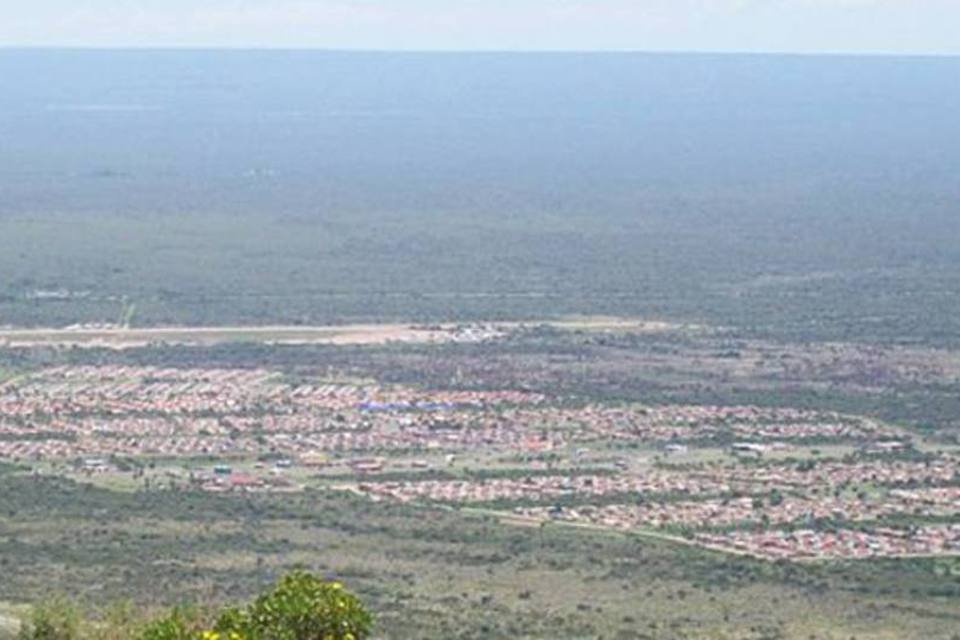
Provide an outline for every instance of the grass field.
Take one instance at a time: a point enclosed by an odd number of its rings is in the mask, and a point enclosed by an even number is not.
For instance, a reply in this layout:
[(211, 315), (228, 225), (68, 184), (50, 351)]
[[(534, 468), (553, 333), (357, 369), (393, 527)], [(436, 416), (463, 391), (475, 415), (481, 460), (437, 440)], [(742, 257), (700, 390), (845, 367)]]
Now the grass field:
[(361, 594), (377, 614), (381, 637), (445, 637), (802, 638), (901, 638), (905, 637), (950, 638), (960, 620), (954, 603), (960, 592), (960, 564), (950, 559), (811, 566), (785, 565), (733, 557), (653, 539), (565, 526), (515, 527), (479, 513), (375, 505), (346, 494), (309, 493), (297, 496), (215, 496), (162, 492), (117, 493), (56, 480), (38, 480), (10, 474), (0, 477), (3, 538), (0, 554), (5, 565), (0, 597), (18, 601), (35, 599), (50, 591), (68, 590), (93, 605), (128, 596), (142, 603), (239, 599), (257, 591), (283, 570), (299, 564), (342, 580)]

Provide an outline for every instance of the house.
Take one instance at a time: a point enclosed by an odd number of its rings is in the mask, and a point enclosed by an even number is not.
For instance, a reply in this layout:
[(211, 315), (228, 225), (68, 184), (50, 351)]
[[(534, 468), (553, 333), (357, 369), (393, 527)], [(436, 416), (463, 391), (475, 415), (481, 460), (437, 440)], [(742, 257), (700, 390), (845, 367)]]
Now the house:
[(321, 453), (308, 453), (300, 456), (299, 460), (302, 465), (313, 468), (322, 467), (326, 466), (328, 463), (328, 457)]
[(230, 476), (229, 481), (229, 485), (231, 489), (240, 490), (248, 490), (264, 487), (264, 481), (260, 478), (249, 474), (239, 473), (235, 473)]
[(731, 445), (731, 451), (734, 453), (749, 454), (758, 456), (762, 456), (768, 447), (764, 444), (747, 442), (736, 442)]
[(381, 458), (360, 458), (349, 461), (348, 465), (352, 468), (354, 472), (361, 473), (373, 473), (382, 471), (384, 466), (384, 460)]

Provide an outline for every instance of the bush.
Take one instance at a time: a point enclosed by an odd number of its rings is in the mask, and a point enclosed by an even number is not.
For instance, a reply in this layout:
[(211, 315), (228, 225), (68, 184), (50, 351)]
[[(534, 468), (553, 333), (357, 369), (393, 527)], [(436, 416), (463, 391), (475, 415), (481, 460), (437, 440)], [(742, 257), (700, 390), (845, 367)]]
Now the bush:
[(271, 592), (260, 597), (254, 603), (243, 608), (231, 608), (222, 612), (211, 629), (203, 623), (203, 616), (193, 610), (177, 609), (168, 616), (150, 623), (139, 636), (139, 640), (362, 640), (368, 637), (372, 626), (372, 618), (359, 600), (337, 583), (325, 582), (308, 573), (298, 571), (285, 576)]
[(281, 579), (274, 589), (245, 607), (227, 609), (220, 612), (187, 607), (176, 608), (164, 617), (144, 623), (130, 605), (117, 606), (95, 621), (84, 620), (74, 605), (61, 597), (35, 607), (30, 618), (21, 628), (16, 640), (364, 640), (370, 635), (373, 619), (358, 598), (344, 589), (339, 583), (324, 581), (306, 572), (296, 571)]
[(188, 608), (175, 608), (167, 617), (153, 621), (147, 625), (139, 635), (139, 640), (195, 640), (204, 637), (204, 632), (208, 625), (204, 624), (202, 617), (197, 610)]
[(222, 640), (241, 638), (245, 640), (361, 640), (369, 635), (373, 619), (357, 598), (348, 592), (338, 583), (327, 583), (305, 572), (295, 572), (282, 579), (274, 590), (243, 610), (231, 609), (222, 614), (215, 628)]

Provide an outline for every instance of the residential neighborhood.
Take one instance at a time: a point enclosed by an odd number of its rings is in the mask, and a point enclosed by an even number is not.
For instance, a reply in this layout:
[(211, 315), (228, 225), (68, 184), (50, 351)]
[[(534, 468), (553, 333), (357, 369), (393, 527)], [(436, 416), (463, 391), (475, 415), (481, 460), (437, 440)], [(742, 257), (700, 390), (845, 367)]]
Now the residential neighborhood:
[(914, 435), (876, 420), (833, 412), (754, 406), (602, 404), (517, 390), (426, 390), (359, 379), (293, 380), (267, 369), (195, 369), (115, 366), (52, 367), (0, 385), (0, 460), (33, 466), (38, 474), (68, 471), (90, 479), (117, 477), (133, 482), (212, 492), (291, 492), (313, 485), (360, 494), (376, 501), (473, 507), (542, 523), (573, 524), (679, 537), (692, 543), (762, 557), (814, 558), (956, 552), (960, 509), (960, 458), (956, 451), (917, 449)]

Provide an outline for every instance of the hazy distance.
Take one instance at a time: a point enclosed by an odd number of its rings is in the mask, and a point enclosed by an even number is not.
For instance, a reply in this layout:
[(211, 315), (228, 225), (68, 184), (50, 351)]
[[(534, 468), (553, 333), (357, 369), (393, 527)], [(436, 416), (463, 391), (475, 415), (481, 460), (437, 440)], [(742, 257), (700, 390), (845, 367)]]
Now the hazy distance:
[[(960, 163), (960, 59), (935, 58), (613, 54), (418, 54), (296, 52), (5, 50), (0, 55), (0, 233), (4, 239), (0, 323), (72, 322), (114, 316), (119, 298), (137, 300), (141, 323), (320, 321), (396, 318), (522, 317), (592, 312), (680, 317), (768, 329), (917, 340), (922, 309), (939, 309), (937, 340), (953, 335), (956, 280), (960, 264), (957, 167)], [(49, 289), (89, 292), (82, 302), (54, 302), (39, 310), (33, 293)]]

